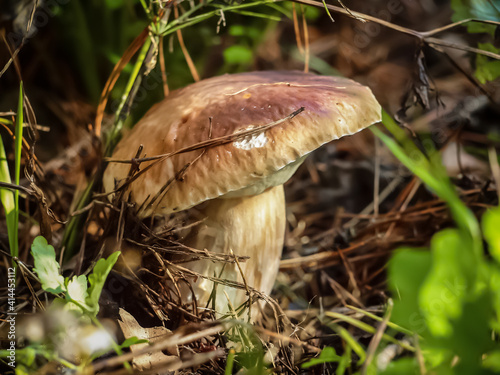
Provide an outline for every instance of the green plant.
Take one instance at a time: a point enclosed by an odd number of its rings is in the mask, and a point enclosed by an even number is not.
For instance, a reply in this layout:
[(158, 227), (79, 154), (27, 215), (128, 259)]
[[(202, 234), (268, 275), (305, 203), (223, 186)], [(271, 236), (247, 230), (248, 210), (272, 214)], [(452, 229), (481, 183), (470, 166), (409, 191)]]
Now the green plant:
[(250, 375), (254, 374), (256, 375), (265, 374), (269, 372), (268, 368), (269, 364), (266, 360), (266, 358), (263, 344), (257, 332), (251, 324), (245, 323), (239, 320), (225, 320), (226, 328), (225, 335), (228, 341), (226, 346), (229, 350), (224, 371), (225, 375), (242, 372)]
[(423, 180), (433, 192), (446, 202), (458, 228), (441, 230), (433, 236), (429, 250), (405, 247), (398, 249), (389, 264), (388, 276), (389, 284), (395, 299), (391, 321), (411, 331), (418, 344), (423, 361), (402, 359), (391, 364), (384, 373), (392, 373), (394, 367), (408, 374), (426, 370), (440, 374), (486, 374), (500, 371), (500, 347), (493, 337), (500, 333), (500, 233), (496, 230), (500, 225), (500, 206), (485, 213), (482, 222), (483, 234), (488, 244), (490, 257), (485, 255), (480, 227), (476, 218), (460, 199), (444, 170), (439, 159), (439, 152), (433, 149), (431, 140), (423, 143), (428, 157), (421, 152), (406, 135), (388, 116), (384, 115), (383, 122), (396, 138), (398, 143), (377, 129), (372, 129), (376, 134), (408, 169)]
[[(15, 189), (11, 190), (6, 188), (0, 188), (0, 198), (5, 211), (8, 233), (10, 253), (13, 258), (18, 257), (18, 236), (19, 214), (19, 190)], [(21, 81), (19, 90), (18, 107), (15, 123), (14, 154), (14, 181), (15, 185), (19, 185), (20, 178), (23, 129), (23, 85)], [(0, 182), (11, 184), (11, 177), (4, 145), (0, 135)]]
[[(118, 354), (122, 354), (123, 349), (135, 344), (146, 342), (148, 340), (139, 340), (134, 336), (117, 345), (96, 317), (99, 310), (99, 299), (107, 277), (121, 252), (112, 253), (107, 259), (99, 259), (95, 265), (91, 274), (87, 276), (82, 275), (65, 278), (60, 274), (60, 267), (55, 258), (55, 249), (41, 236), (37, 236), (33, 242), (31, 250), (35, 266), (33, 270), (39, 278), (43, 290), (52, 294), (56, 297), (49, 307), (49, 317), (55, 317), (53, 324), (58, 325), (53, 337), (45, 337), (43, 341), (30, 343), (27, 347), (16, 350), (17, 361), (16, 374), (28, 374), (37, 369), (36, 357), (42, 357), (49, 361), (54, 361), (70, 369), (81, 371), (96, 358), (108, 351), (110, 347)], [(62, 343), (70, 335), (70, 331), (77, 331), (77, 340), (83, 340), (85, 332), (102, 335), (92, 340), (102, 341), (104, 336), (107, 345), (96, 350), (82, 347), (80, 351), (72, 348), (74, 357), (72, 361), (59, 353)], [(9, 356), (9, 351), (0, 351), (0, 358)], [(130, 364), (124, 363), (125, 367), (130, 369)], [(69, 347), (78, 346), (73, 342)]]
[(342, 358), (336, 354), (335, 348), (331, 347), (325, 347), (317, 358), (314, 358), (306, 362), (300, 366), (304, 369), (307, 369), (313, 366), (326, 363), (330, 363), (341, 362)]
[(38, 276), (42, 285), (42, 289), (57, 296), (56, 300), (61, 302), (69, 308), (73, 310), (77, 310), (83, 315), (91, 318), (95, 318), (99, 310), (99, 298), (106, 279), (113, 266), (116, 262), (120, 252), (116, 252), (112, 254), (106, 259), (101, 258), (95, 265), (92, 273), (87, 277), (84, 275), (74, 276), (71, 279), (63, 277), (59, 272), (60, 267), (55, 258), (55, 251), (53, 247), (49, 245), (44, 237), (39, 236), (34, 239), (31, 249), (35, 267), (34, 271)]
[[(457, 227), (443, 230), (435, 234), (428, 249), (404, 247), (397, 249), (388, 266), (388, 283), (394, 299), (394, 306), (388, 308), (385, 317), (381, 318), (357, 308), (352, 309), (379, 323), (382, 330), (347, 315), (330, 312), (325, 313), (323, 322), (331, 327), (343, 340), (346, 349), (343, 356), (339, 357), (329, 348), (325, 348), (319, 357), (304, 364), (305, 368), (324, 363), (336, 363), (336, 374), (343, 374), (351, 359), (343, 362), (346, 353), (355, 352), (359, 359), (356, 365), (361, 367), (361, 373), (374, 374), (491, 374), (500, 372), (500, 346), (496, 338), (500, 333), (500, 231), (500, 207), (492, 208), (483, 215), (482, 226), (460, 198), (441, 164), (439, 151), (435, 150), (431, 139), (423, 140), (424, 154), (397, 124), (384, 112), (383, 123), (392, 134), (395, 140), (376, 128), (371, 129), (407, 168), (417, 176), (438, 196), (446, 202)], [(405, 350), (408, 355), (380, 366), (370, 360), (370, 347), (366, 350), (347, 330), (333, 321), (340, 321), (379, 337), (376, 353), (380, 354), (390, 344), (394, 344)], [(411, 345), (393, 338), (397, 334), (403, 334), (412, 340)], [(487, 244), (487, 254), (483, 246), (483, 236)]]

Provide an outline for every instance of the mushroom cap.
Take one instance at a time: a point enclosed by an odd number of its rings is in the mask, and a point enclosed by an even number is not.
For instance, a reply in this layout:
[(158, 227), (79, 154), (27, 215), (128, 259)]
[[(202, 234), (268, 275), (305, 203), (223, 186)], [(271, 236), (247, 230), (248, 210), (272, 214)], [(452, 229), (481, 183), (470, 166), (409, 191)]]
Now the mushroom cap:
[[(208, 200), (220, 197), (233, 197), (258, 194), (269, 188), (286, 182), (307, 155), (325, 143), (357, 132), (368, 126), (381, 120), (381, 108), (369, 88), (345, 78), (315, 75), (296, 71), (265, 71), (219, 76), (201, 81), (175, 91), (151, 109), (118, 144), (111, 159), (131, 160), (142, 144), (148, 157), (174, 152), (201, 142), (264, 126), (283, 119), (304, 106), (303, 112), (265, 130), (243, 136), (227, 143), (207, 148), (174, 155), (158, 162), (126, 187), (130, 200), (142, 207), (138, 213), (142, 217), (155, 213), (166, 214), (187, 209)], [(125, 180), (130, 170), (130, 164), (110, 162), (104, 174), (104, 187), (107, 192), (111, 192)], [(149, 161), (140, 164), (141, 169), (154, 162)], [(185, 173), (179, 179), (179, 172), (184, 169)]]

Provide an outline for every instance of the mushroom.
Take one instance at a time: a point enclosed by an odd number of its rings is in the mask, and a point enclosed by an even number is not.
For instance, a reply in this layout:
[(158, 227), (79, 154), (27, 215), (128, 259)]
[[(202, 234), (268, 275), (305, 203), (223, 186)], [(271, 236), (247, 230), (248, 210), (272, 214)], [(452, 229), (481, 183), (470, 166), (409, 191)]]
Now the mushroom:
[[(174, 92), (151, 109), (118, 144), (111, 159), (131, 160), (141, 145), (148, 156), (170, 154), (159, 161), (143, 162), (139, 167), (146, 170), (130, 183), (124, 185), (130, 170), (130, 165), (110, 161), (104, 175), (104, 187), (107, 193), (123, 188), (126, 198), (135, 203), (139, 217), (171, 214), (197, 206), (199, 213), (205, 218), (183, 240), (187, 246), (227, 254), (233, 251), (235, 255), (250, 257), (239, 264), (199, 260), (188, 263), (184, 266), (204, 276), (191, 282), (199, 306), (205, 306), (215, 288), (213, 277), (241, 283), (266, 294), (270, 293), (278, 271), (285, 233), (285, 202), (283, 185), (293, 174), (309, 153), (328, 142), (357, 132), (381, 119), (381, 109), (370, 89), (349, 79), (286, 71), (268, 71), (225, 75), (201, 81)], [(219, 314), (228, 312), (228, 296), (232, 306), (238, 307), (247, 300), (247, 290), (243, 288), (229, 288), (217, 283), (215, 309)], [(181, 153), (176, 152), (199, 143), (221, 138), (225, 140), (212, 146)], [(188, 302), (190, 293), (183, 297)]]

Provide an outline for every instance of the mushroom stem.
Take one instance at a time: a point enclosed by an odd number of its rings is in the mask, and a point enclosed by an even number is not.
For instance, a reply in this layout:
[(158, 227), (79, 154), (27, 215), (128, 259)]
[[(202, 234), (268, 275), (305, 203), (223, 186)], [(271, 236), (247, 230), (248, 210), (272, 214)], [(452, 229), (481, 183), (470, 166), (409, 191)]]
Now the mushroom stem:
[[(200, 249), (206, 249), (218, 253), (229, 254), (231, 250), (238, 256), (249, 256), (248, 260), (239, 264), (245, 277), (245, 281), (248, 286), (267, 294), (271, 292), (278, 270), (284, 241), (285, 225), (285, 202), (283, 184), (269, 189), (258, 195), (224, 199), (219, 198), (208, 202), (201, 213), (207, 218), (193, 230), (186, 238), (186, 245)], [(240, 271), (236, 263), (223, 263), (206, 260), (198, 260), (185, 264), (186, 267), (201, 274), (240, 283), (244, 282)], [(230, 288), (222, 284), (217, 284), (215, 308), (217, 314), (225, 314), (230, 311), (226, 294), (228, 295), (232, 306), (236, 308), (248, 299), (247, 290), (238, 288)], [(192, 283), (199, 307), (205, 307), (215, 286), (211, 280), (200, 278)]]

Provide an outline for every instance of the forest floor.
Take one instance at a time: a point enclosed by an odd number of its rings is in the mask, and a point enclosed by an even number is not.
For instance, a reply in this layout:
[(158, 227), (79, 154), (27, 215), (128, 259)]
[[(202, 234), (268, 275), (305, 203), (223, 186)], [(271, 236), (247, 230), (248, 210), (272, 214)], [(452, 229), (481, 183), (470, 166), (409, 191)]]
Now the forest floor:
[[(110, 272), (99, 301), (101, 307), (97, 318), (120, 342), (131, 336), (149, 339), (153, 346), (145, 349), (144, 343), (89, 359), (85, 368), (73, 367), (82, 373), (125, 374), (124, 360), (146, 373), (231, 373), (238, 370), (264, 374), (264, 367), (278, 373), (335, 373), (368, 371), (363, 361), (376, 353), (379, 369), (396, 358), (412, 356), (413, 338), (396, 329), (378, 348), (388, 306), (396, 297), (388, 285), (388, 265), (395, 250), (402, 247), (429, 247), (434, 234), (457, 225), (447, 203), (402, 164), (371, 130), (327, 144), (312, 154), (285, 185), (287, 229), (279, 276), (261, 321), (251, 326), (216, 320), (209, 314), (199, 315), (162, 294), (164, 275), (158, 253), (164, 248), (173, 251), (174, 235), (156, 242), (146, 220), (141, 221), (99, 196), (101, 185), (97, 182), (85, 207), (77, 207), (77, 202), (102, 167), (105, 145), (95, 130), (100, 115), (104, 128), (110, 128), (116, 119), (110, 110), (103, 111), (98, 97), (115, 63), (128, 54), (125, 48), (147, 22), (136, 16), (120, 49), (107, 51), (107, 63), (99, 63), (93, 79), (84, 55), (70, 52), (72, 35), (62, 36), (75, 13), (59, 5), (65, 18), (62, 22), (52, 7), (46, 14), (50, 24), (38, 26), (1, 77), (1, 134), (12, 171), (15, 157), (14, 132), (21, 76), (24, 87), (25, 139), (20, 182), (18, 275), (15, 279), (18, 360), (24, 360), (26, 373), (61, 374), (78, 350), (63, 350), (63, 346), (73, 346), (84, 337), (71, 338), (71, 319), (53, 312), (43, 315), (54, 295), (43, 290), (33, 271), (33, 258), (30, 251), (34, 238), (42, 234), (55, 249), (64, 276), (88, 274), (117, 236), (109, 228), (118, 228), (123, 249), (134, 248)], [(494, 172), (499, 166), (493, 154), (499, 145), (498, 120), (500, 116), (498, 80), (484, 83), (474, 75), (478, 62), (473, 52), (456, 46), (476, 46), (477, 41), (486, 42), (490, 36), (469, 33), (460, 26), (424, 38), (417, 32), (436, 29), (452, 23), (453, 11), (447, 1), (355, 1), (346, 2), (349, 8), (411, 30), (414, 34), (332, 11), (333, 22), (322, 7), (309, 9), (308, 18), (301, 17), (297, 2), (298, 22), (285, 18), (269, 26), (241, 15), (227, 15), (216, 46), (197, 49), (195, 25), (184, 31), (184, 41), (203, 79), (221, 73), (221, 65), (231, 72), (246, 70), (305, 70), (325, 74), (339, 74), (369, 86), (388, 115), (396, 120), (421, 151), (427, 151), (429, 141), (437, 152), (459, 198), (479, 220), (488, 209), (499, 204)], [(8, 277), (11, 264), (7, 220), (2, 211), (0, 221), (0, 300), (2, 349), (8, 349)], [(192, 78), (181, 47), (175, 40), (173, 53), (165, 42), (170, 89), (186, 85)], [(156, 84), (150, 99), (139, 101), (129, 121), (133, 123), (153, 101), (161, 98), (165, 84), (158, 65), (152, 73)], [(250, 60), (228, 64), (224, 49), (244, 42), (252, 53)], [(8, 37), (29, 14), (13, 8), (0, 27)], [(7, 67), (14, 45), (9, 49), (2, 41), (0, 64)], [(82, 4), (89, 25), (92, 12), (101, 16), (100, 10)], [(107, 47), (103, 41), (88, 31), (95, 49)], [(67, 241), (77, 245), (68, 259), (62, 250)], [(312, 367), (300, 367), (320, 354), (325, 357)], [(67, 320), (67, 328), (56, 326), (54, 320)], [(127, 80), (118, 81), (116, 99)], [(81, 37), (76, 39), (83, 51), (88, 50)], [(31, 342), (32, 354), (20, 350)], [(42, 330), (37, 339), (32, 338), (36, 329)], [(209, 26), (214, 34), (217, 19)], [(308, 23), (305, 37), (302, 22)], [(199, 37), (205, 41), (205, 27)]]

